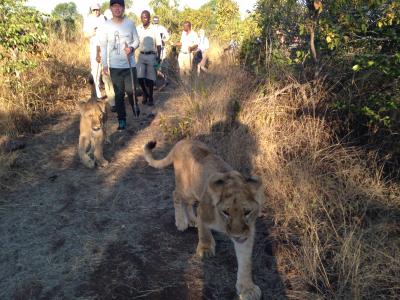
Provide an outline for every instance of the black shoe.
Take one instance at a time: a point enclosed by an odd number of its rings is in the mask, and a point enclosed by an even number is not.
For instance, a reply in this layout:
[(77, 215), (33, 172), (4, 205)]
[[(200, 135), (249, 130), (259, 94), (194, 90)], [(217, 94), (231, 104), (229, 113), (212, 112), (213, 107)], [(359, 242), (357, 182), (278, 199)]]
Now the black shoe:
[(111, 112), (115, 112), (113, 113), (117, 112), (116, 106), (115, 105), (110, 107)]
[(126, 128), (126, 120), (118, 120), (119, 125), (117, 129), (119, 131), (125, 130)]

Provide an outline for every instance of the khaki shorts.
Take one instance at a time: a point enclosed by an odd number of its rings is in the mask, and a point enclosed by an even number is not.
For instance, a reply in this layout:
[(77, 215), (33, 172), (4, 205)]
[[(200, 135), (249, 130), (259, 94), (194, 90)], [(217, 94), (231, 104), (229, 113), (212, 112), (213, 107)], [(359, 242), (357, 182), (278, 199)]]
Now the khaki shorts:
[(144, 54), (140, 53), (138, 59), (137, 66), (136, 64), (138, 78), (145, 78), (151, 80), (156, 81), (156, 71), (154, 66), (156, 63), (156, 55), (154, 54)]

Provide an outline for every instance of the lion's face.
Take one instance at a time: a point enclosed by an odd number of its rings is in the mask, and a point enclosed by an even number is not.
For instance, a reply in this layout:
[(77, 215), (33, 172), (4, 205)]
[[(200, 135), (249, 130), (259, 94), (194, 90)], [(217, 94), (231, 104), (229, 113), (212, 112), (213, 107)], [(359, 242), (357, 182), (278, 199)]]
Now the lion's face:
[(105, 118), (105, 102), (99, 101), (88, 101), (88, 102), (80, 104), (80, 108), (82, 117), (87, 120), (89, 121), (91, 129), (94, 131), (98, 131), (102, 129), (103, 129)]
[(218, 215), (226, 225), (226, 231), (228, 235), (238, 243), (244, 243), (251, 233), (251, 227), (255, 222), (260, 210), (260, 204), (257, 200), (256, 194), (261, 187), (261, 183), (257, 178), (246, 179), (239, 173), (235, 171), (227, 173), (221, 173), (210, 180), (209, 186), (215, 200), (215, 205)]

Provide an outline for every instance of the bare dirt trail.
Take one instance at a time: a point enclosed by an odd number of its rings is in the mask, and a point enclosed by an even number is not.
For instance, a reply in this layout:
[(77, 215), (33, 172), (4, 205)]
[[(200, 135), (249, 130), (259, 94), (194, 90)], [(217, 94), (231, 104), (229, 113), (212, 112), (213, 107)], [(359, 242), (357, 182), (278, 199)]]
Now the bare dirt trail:
[[(159, 100), (153, 110), (142, 106), (143, 112), (138, 121), (128, 114), (128, 129), (122, 133), (117, 133), (115, 116), (110, 113), (108, 123), (112, 144), (105, 147), (105, 157), (112, 162), (106, 169), (88, 170), (79, 163), (76, 151), (79, 132), (79, 113), (62, 116), (40, 133), (32, 138), (19, 156), (18, 165), (24, 166), (23, 176), (27, 181), (14, 191), (2, 191), (0, 206), (0, 299), (235, 299), (236, 262), (233, 246), (225, 236), (216, 235), (217, 247), (217, 256), (201, 262), (195, 255), (197, 233), (195, 228), (181, 233), (175, 228), (172, 195), (174, 182), (172, 169), (156, 170), (148, 166), (142, 156), (142, 148), (145, 142), (155, 137), (160, 142), (156, 152), (160, 156), (171, 148), (163, 140), (159, 125), (159, 113), (165, 109), (165, 103), (178, 94), (172, 87), (156, 95)], [(254, 254), (254, 280), (261, 288), (266, 299), (284, 299), (283, 284), (279, 278), (264, 222), (260, 220)]]

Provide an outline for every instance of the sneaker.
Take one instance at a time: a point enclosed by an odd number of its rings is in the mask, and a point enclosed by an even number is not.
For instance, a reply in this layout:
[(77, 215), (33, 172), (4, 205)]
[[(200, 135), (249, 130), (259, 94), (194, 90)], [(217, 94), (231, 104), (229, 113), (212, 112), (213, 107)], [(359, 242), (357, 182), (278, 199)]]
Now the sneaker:
[(126, 126), (126, 120), (118, 120), (118, 125), (119, 123), (117, 130), (121, 131), (124, 130), (125, 130)]
[(116, 106), (115, 105), (110, 107), (111, 112), (115, 112), (113, 113), (117, 112)]

